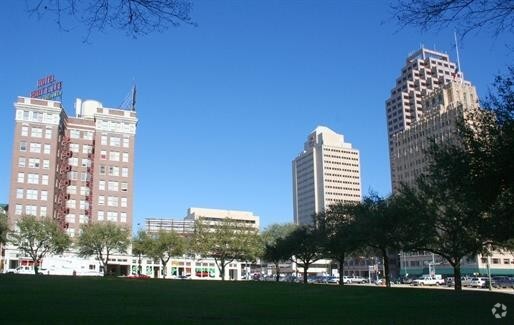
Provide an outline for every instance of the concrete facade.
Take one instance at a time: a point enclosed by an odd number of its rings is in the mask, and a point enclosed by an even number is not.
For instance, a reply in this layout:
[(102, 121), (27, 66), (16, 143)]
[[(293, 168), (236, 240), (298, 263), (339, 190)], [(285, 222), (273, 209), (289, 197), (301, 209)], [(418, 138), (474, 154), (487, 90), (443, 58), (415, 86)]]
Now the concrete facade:
[(353, 148), (351, 144), (344, 141), (344, 136), (336, 133), (327, 127), (318, 126), (308, 137), (304, 145), (304, 150), (292, 161), (293, 187), (293, 197), (294, 219), (295, 224), (312, 224), (313, 215), (325, 210), (331, 205), (341, 202), (361, 202), (360, 154), (358, 150)]

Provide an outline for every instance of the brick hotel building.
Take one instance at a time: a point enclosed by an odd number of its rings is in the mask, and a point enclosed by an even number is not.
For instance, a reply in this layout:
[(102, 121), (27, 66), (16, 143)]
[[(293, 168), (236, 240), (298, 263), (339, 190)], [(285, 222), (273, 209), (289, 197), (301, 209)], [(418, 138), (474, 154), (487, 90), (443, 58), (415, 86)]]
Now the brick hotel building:
[(135, 111), (113, 108), (105, 108), (99, 101), (77, 99), (75, 105), (75, 117), (68, 116), (60, 102), (56, 101), (23, 97), (19, 97), (14, 105), (16, 123), (13, 150), (8, 219), (11, 228), (22, 215), (50, 217), (58, 221), (71, 237), (77, 236), (81, 225), (104, 220), (118, 223), (131, 231), (132, 223), (133, 174), (134, 170), (134, 147), (137, 119)]

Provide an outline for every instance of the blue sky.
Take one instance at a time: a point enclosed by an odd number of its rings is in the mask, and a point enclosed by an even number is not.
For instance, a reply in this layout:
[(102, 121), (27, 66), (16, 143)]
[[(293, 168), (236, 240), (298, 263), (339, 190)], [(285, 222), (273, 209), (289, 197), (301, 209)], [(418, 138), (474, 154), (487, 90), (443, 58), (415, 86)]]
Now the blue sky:
[[(345, 140), (360, 150), (363, 194), (373, 190), (384, 196), (390, 192), (390, 183), (384, 103), (407, 56), (422, 45), (449, 53), (454, 61), (453, 29), (424, 33), (412, 28), (400, 30), (391, 17), (386, 1), (286, 0), (211, 1), (194, 1), (193, 17), (199, 27), (184, 26), (134, 39), (117, 30), (93, 34), (89, 43), (83, 43), (85, 32), (80, 26), (72, 26), (68, 32), (60, 31), (51, 17), (39, 19), (26, 13), (24, 1), (3, 2), (0, 12), (0, 47), (2, 51), (0, 66), (0, 148), (0, 203), (8, 200), (14, 117), (13, 103), (18, 95), (28, 95), (41, 77), (51, 73), (64, 82), (63, 102), (69, 115), (75, 98), (100, 100), (106, 107), (117, 107), (128, 93), (133, 80), (137, 82), (139, 122), (136, 141), (134, 227), (150, 216), (183, 218), (188, 207), (199, 207), (248, 210), (260, 216), (262, 225), (292, 221), (292, 187), (291, 162), (302, 149), (307, 135), (318, 125), (324, 125), (345, 136)], [(469, 34), (461, 46), (461, 65), (466, 78), (476, 85), (480, 96), (485, 95), (493, 77), (514, 61), (507, 37), (492, 39), (487, 33)]]

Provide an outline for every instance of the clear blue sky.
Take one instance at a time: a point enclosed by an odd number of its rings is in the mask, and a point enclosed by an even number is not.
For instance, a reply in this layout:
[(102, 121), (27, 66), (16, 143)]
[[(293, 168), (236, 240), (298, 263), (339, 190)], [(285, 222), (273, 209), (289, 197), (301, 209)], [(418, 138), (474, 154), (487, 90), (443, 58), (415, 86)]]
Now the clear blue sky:
[[(422, 33), (414, 29), (399, 30), (390, 17), (387, 1), (250, 0), (246, 1), (196, 1), (192, 15), (199, 27), (183, 26), (133, 40), (117, 30), (94, 34), (88, 45), (82, 42), (86, 32), (78, 26), (67, 32), (60, 31), (51, 18), (30, 17), (24, 10), (24, 1), (10, 0), (1, 4), (0, 17), (0, 131), (0, 203), (8, 200), (14, 117), (13, 103), (18, 95), (27, 95), (39, 78), (51, 73), (64, 82), (64, 105), (69, 114), (73, 113), (73, 102), (76, 97), (99, 100), (107, 107), (117, 107), (126, 96), (134, 78), (138, 88), (138, 126), (136, 139), (134, 225), (150, 216), (182, 218), (190, 206), (251, 211), (260, 216), (262, 225), (292, 221), (292, 187), (291, 162), (302, 149), (307, 135), (318, 125), (325, 125), (340, 133), (360, 151), (363, 193), (373, 190), (384, 196), (390, 192), (390, 183), (384, 103), (408, 54), (423, 45), (447, 52), (455, 59), (452, 30)], [(483, 97), (493, 79), (514, 57), (504, 44), (513, 41), (506, 38), (491, 39), (490, 34), (470, 34), (461, 47), (462, 69), (466, 78), (474, 83)]]

